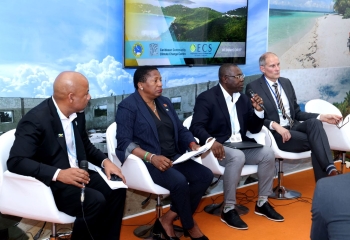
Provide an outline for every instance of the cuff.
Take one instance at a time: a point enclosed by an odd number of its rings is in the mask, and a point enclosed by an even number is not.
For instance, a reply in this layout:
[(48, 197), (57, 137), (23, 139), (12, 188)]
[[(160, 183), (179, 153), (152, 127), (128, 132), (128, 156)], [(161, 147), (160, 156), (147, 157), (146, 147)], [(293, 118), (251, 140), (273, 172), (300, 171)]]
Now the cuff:
[(61, 169), (57, 169), (52, 179), (52, 181), (56, 181), (58, 175)]
[(254, 110), (255, 114), (260, 118), (263, 119), (264, 117), (264, 110), (260, 111), (257, 111), (255, 108)]

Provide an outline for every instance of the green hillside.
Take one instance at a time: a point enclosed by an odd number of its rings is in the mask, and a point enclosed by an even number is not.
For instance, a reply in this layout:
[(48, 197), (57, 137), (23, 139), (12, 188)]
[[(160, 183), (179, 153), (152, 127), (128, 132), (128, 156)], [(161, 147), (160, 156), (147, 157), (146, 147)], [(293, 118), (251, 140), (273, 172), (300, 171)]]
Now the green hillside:
[(127, 11), (140, 13), (155, 14), (161, 14), (168, 16), (176, 17), (176, 19), (168, 30), (175, 36), (177, 41), (217, 41), (240, 42), (246, 40), (247, 14), (247, 7), (230, 10), (225, 13), (221, 13), (208, 7), (193, 8), (189, 8), (179, 4), (173, 5), (163, 8), (156, 7), (152, 5), (148, 4), (133, 3), (126, 6)]

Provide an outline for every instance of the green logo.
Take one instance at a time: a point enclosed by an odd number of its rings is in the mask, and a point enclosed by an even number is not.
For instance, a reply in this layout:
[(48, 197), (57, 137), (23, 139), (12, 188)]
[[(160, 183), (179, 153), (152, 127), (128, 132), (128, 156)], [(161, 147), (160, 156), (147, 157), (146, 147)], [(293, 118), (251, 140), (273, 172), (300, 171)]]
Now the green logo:
[(190, 47), (190, 51), (193, 52), (197, 51), (196, 50), (196, 48), (195, 44), (192, 44)]

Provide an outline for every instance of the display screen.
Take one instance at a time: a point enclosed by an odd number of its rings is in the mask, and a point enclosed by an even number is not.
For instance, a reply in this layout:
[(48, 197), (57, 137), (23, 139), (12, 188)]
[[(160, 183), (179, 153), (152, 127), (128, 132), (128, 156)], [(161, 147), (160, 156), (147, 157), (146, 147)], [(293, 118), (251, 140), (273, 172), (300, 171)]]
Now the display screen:
[(124, 67), (133, 67), (145, 65), (164, 66), (187, 66), (218, 65), (225, 63), (245, 64), (246, 58), (247, 16), (247, 0), (131, 0), (125, 0), (124, 47)]

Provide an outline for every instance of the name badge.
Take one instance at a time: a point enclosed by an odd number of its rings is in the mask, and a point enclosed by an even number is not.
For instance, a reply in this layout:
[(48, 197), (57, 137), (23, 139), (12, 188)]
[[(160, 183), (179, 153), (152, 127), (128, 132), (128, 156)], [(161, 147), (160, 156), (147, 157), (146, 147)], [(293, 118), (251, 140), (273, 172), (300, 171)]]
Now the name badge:
[(242, 142), (242, 139), (240, 133), (235, 133), (237, 134), (233, 134), (230, 138), (230, 142)]

